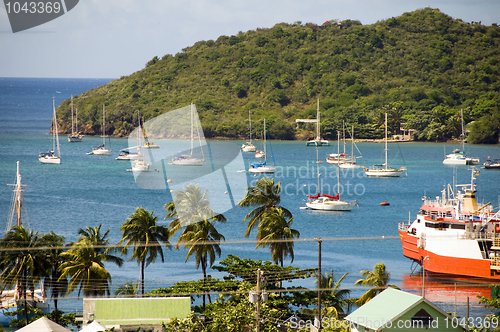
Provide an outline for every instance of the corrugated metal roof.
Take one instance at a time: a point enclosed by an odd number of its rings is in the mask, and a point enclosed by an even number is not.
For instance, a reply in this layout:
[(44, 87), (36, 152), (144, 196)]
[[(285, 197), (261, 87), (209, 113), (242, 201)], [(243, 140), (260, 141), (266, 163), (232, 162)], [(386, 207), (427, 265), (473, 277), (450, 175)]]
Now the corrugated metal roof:
[(387, 289), (356, 310), (345, 318), (345, 319), (363, 326), (376, 330), (386, 323), (395, 319), (412, 307), (424, 299), (420, 296), (416, 295), (391, 288), (387, 288)]

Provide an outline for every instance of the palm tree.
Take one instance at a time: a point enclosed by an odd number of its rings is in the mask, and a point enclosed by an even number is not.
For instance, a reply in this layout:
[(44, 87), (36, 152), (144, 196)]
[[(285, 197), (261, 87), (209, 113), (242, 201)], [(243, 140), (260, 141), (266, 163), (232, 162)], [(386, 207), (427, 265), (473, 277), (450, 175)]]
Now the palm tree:
[(115, 295), (118, 296), (133, 296), (137, 294), (138, 288), (138, 281), (134, 286), (133, 282), (131, 282), (129, 281), (119, 287), (118, 288), (115, 292)]
[(386, 268), (384, 263), (379, 263), (374, 266), (374, 271), (362, 270), (361, 275), (366, 279), (360, 279), (356, 281), (354, 285), (370, 285), (374, 287), (369, 290), (358, 299), (357, 304), (361, 306), (373, 298), (378, 294), (387, 288), (390, 287), (397, 289), (399, 289), (399, 287), (389, 283), (390, 277), (390, 272), (386, 272)]
[(213, 218), (220, 222), (225, 222), (225, 218), (223, 215), (215, 213), (210, 207), (210, 203), (207, 197), (208, 188), (203, 194), (198, 184), (188, 184), (184, 190), (185, 191), (179, 190), (175, 193), (174, 201), (165, 204), (165, 209), (167, 213), (164, 220), (173, 218), (169, 225), (170, 231), (173, 235), (181, 228), (189, 224)]
[(338, 281), (335, 281), (333, 270), (329, 271), (331, 272), (327, 272), (322, 275), (321, 284), (322, 282), (321, 288), (331, 290), (328, 295), (322, 296), (323, 302), (326, 306), (322, 311), (325, 316), (333, 316), (337, 318), (343, 318), (342, 317), (356, 301), (348, 296), (351, 294), (349, 289), (341, 289), (341, 283), (343, 280), (349, 273), (345, 273)]
[(0, 282), (2, 292), (7, 287), (18, 287), (18, 298), (24, 299), (24, 311), (27, 325), (29, 323), (28, 318), (28, 312), (27, 291), (29, 288), (34, 289), (35, 283), (45, 276), (48, 269), (48, 264), (44, 252), (38, 248), (42, 245), (38, 236), (38, 232), (34, 233), (33, 230), (28, 230), (21, 226), (13, 226), (1, 241), (0, 247), (7, 250), (0, 251), (0, 267), (1, 269)]
[(243, 223), (248, 220), (247, 230), (245, 232), (245, 237), (249, 236), (252, 229), (256, 227), (262, 220), (264, 214), (272, 208), (281, 207), (283, 214), (286, 218), (292, 218), (291, 212), (285, 208), (279, 206), (280, 202), (281, 184), (279, 181), (276, 185), (273, 179), (264, 178), (258, 180), (255, 187), (248, 187), (246, 195), (238, 204), (238, 207), (256, 207), (245, 216)]
[(141, 268), (141, 294), (144, 295), (144, 273), (145, 267), (156, 260), (159, 254), (163, 263), (164, 259), (162, 244), (166, 246), (171, 250), (169, 240), (171, 235), (169, 229), (165, 226), (157, 224), (157, 219), (153, 211), (149, 212), (142, 207), (138, 207), (128, 218), (120, 228), (123, 234), (122, 238), (118, 244), (126, 243), (122, 249), (122, 254), (127, 254), (127, 247), (133, 247), (133, 253), (129, 260), (136, 259)]
[(60, 254), (63, 252), (62, 246), (64, 245), (65, 240), (64, 236), (57, 235), (53, 232), (41, 235), (42, 246), (51, 248), (46, 251), (47, 259), (50, 265), (48, 275), (44, 281), (44, 288), (50, 290), (54, 303), (55, 313), (55, 322), (58, 323), (58, 298), (66, 294), (68, 287), (68, 280), (65, 278), (59, 279), (61, 275), (59, 268), (64, 261)]
[(117, 250), (117, 247), (111, 247), (107, 238), (110, 231), (109, 228), (103, 235), (101, 232), (102, 223), (98, 226), (92, 227), (87, 227), (84, 229), (79, 229), (78, 233), (80, 236), (78, 241), (87, 240), (93, 245), (95, 250), (97, 254), (101, 254), (105, 255), (106, 259), (104, 260), (114, 263), (120, 267), (123, 265), (124, 260), (120, 257), (112, 255), (109, 253)]
[[(186, 261), (194, 254), (197, 269), (201, 265), (203, 276), (203, 286), (205, 286), (207, 275), (206, 271), (208, 266), (212, 266), (216, 258), (216, 253), (219, 257), (221, 256), (220, 241), (225, 239), (223, 235), (218, 232), (214, 226), (214, 224), (217, 220), (216, 216), (211, 219), (206, 219), (187, 226), (179, 238), (176, 247), (177, 250), (182, 243), (188, 250), (186, 257)], [(205, 294), (203, 294), (203, 307), (205, 307)]]
[[(210, 203), (207, 197), (208, 189), (202, 194), (201, 188), (196, 184), (188, 184), (184, 191), (177, 191), (174, 197), (174, 201), (166, 204), (165, 208), (167, 212), (165, 219), (174, 218), (169, 224), (172, 235), (179, 230), (182, 226), (186, 226), (177, 243), (176, 250), (182, 244), (189, 249), (186, 257), (186, 261), (194, 254), (196, 261), (196, 268), (202, 267), (203, 275), (203, 283), (205, 284), (207, 276), (206, 269), (214, 263), (217, 254), (220, 258), (221, 250), (219, 245), (221, 240), (225, 240), (224, 236), (217, 231), (214, 225), (216, 222), (225, 223), (226, 219), (224, 215), (215, 213), (210, 207)], [(205, 306), (205, 293), (203, 296), (203, 306)]]
[(76, 243), (67, 251), (60, 254), (62, 258), (66, 260), (59, 268), (61, 275), (58, 280), (71, 277), (68, 287), (67, 295), (79, 286), (78, 297), (83, 289), (84, 296), (94, 296), (109, 295), (109, 285), (111, 282), (111, 276), (105, 268), (103, 263), (106, 259), (105, 255), (96, 251), (93, 245), (89, 240), (81, 239)]
[(282, 268), (283, 266), (283, 261), (289, 254), (293, 263), (294, 255), (293, 248), (294, 244), (293, 240), (298, 239), (300, 235), (299, 231), (291, 228), (291, 224), (293, 223), (293, 218), (288, 217), (288, 220), (283, 208), (272, 207), (260, 216), (261, 221), (258, 227), (257, 242), (257, 246), (256, 248), (269, 246), (272, 258), (275, 264), (279, 263)]

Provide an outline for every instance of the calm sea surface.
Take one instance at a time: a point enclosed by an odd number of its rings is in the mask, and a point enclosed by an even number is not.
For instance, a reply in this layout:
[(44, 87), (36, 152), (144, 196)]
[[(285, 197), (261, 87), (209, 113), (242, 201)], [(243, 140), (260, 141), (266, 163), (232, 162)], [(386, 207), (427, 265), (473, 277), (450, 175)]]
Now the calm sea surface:
[[(42, 233), (53, 231), (71, 241), (77, 240), (78, 229), (102, 224), (105, 230), (110, 229), (110, 242), (115, 243), (122, 239), (118, 228), (139, 205), (153, 211), (161, 223), (166, 224), (163, 206), (172, 199), (169, 189), (146, 189), (137, 185), (132, 172), (126, 172), (131, 163), (115, 160), (119, 150), (128, 146), (128, 139), (111, 139), (112, 154), (108, 156), (85, 155), (103, 139), (99, 137), (85, 137), (81, 143), (69, 143), (65, 136), (60, 136), (62, 165), (47, 165), (39, 163), (37, 155), (51, 147), (50, 125), (52, 114), (52, 97), (56, 99), (56, 106), (63, 100), (111, 81), (100, 79), (24, 79), (0, 78), (0, 236), (4, 235), (7, 227), (12, 187), (7, 185), (15, 182), (16, 162), (20, 161), (22, 181), (25, 186), (25, 205), (29, 218), (24, 223)], [(272, 149), (278, 171), (273, 178), (283, 184), (282, 204), (292, 212), (294, 217), (293, 227), (300, 232), (300, 240), (295, 245), (295, 261), (285, 263), (304, 268), (317, 268), (318, 246), (315, 237), (322, 237), (322, 271), (333, 270), (337, 278), (348, 272), (341, 286), (352, 289), (352, 296), (360, 296), (366, 289), (352, 286), (360, 276), (360, 270), (372, 270), (375, 263), (384, 262), (391, 275), (391, 282), (405, 290), (420, 294), (422, 285), (419, 268), (403, 255), (397, 231), (398, 222), (414, 218), (420, 207), (422, 195), (436, 197), (447, 183), (453, 183), (454, 175), (457, 183), (470, 183), (470, 174), (466, 166), (452, 167), (441, 164), (445, 153), (459, 146), (439, 143), (406, 143), (389, 145), (389, 164), (396, 166), (408, 166), (407, 177), (382, 179), (366, 178), (359, 171), (340, 173), (341, 199), (356, 199), (360, 205), (351, 212), (317, 212), (303, 210), (305, 193), (316, 193), (316, 147), (306, 147), (305, 142), (284, 142), (272, 141)], [(487, 285), (448, 279), (428, 278), (426, 282), (426, 296), (446, 311), (457, 311), (460, 316), (465, 316), (467, 296), (471, 304), (471, 316), (477, 317), (490, 312), (477, 303), (476, 295), (488, 295)], [(185, 261), (186, 251), (182, 250), (165, 251), (165, 262), (152, 263), (145, 271), (147, 289), (170, 286), (179, 281), (202, 279), (201, 270), (196, 269), (194, 260)], [(255, 249), (254, 232), (249, 239), (242, 237), (246, 227), (241, 221), (248, 211), (230, 207), (224, 213), (228, 222), (217, 227), (228, 242), (222, 246), (222, 260), (229, 254), (257, 260), (271, 260), (269, 249)], [(500, 198), (500, 172), (482, 170), (477, 180), (478, 200), (498, 207)], [(139, 277), (139, 266), (132, 260), (119, 269), (111, 264), (105, 265), (112, 275), (114, 289), (128, 281), (136, 281)], [(383, 161), (383, 145), (374, 143), (357, 143), (363, 156), (359, 163), (369, 166)], [(468, 155), (480, 157), (482, 163), (489, 156), (500, 159), (500, 146), (472, 145), (468, 147)], [(324, 192), (334, 194), (333, 186), (337, 183), (335, 168), (323, 162), (321, 170)], [(225, 175), (245, 187), (258, 179), (229, 167)], [(83, 310), (83, 301), (73, 294), (59, 302), (63, 311)], [(324, 161), (327, 154), (336, 152), (336, 142), (332, 142), (332, 146), (319, 148), (319, 156)], [(225, 142), (209, 141), (210, 146), (215, 150), (223, 144), (241, 145), (238, 141)], [(314, 287), (314, 280), (302, 280), (288, 285)], [(212, 202), (228, 200), (222, 191), (213, 193)], [(243, 155), (245, 165), (254, 160), (251, 153)], [(222, 277), (217, 271), (211, 270), (212, 277)], [(391, 206), (379, 206), (385, 199)], [(175, 243), (178, 234), (170, 242)]]

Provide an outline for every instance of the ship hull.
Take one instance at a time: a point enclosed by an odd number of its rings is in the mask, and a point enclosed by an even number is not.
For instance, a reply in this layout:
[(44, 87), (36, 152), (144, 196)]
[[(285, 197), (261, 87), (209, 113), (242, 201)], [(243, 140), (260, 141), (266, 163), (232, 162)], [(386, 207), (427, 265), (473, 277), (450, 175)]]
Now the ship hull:
[(411, 259), (421, 265), (424, 257), (426, 258), (424, 264), (425, 270), (433, 273), (445, 275), (452, 277), (453, 276), (493, 280), (500, 280), (500, 271), (492, 268), (490, 259), (478, 259), (457, 257), (453, 257), (436, 254), (431, 251), (419, 247), (419, 238), (403, 230), (399, 230), (404, 256)]

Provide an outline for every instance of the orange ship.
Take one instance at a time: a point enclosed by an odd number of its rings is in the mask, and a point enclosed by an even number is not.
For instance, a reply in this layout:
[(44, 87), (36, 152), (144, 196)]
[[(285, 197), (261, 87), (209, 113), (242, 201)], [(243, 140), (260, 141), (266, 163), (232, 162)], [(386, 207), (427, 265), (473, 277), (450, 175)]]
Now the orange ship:
[(476, 190), (474, 182), (479, 172), (472, 169), (471, 184), (458, 185), (455, 193), (449, 184), (442, 192), (442, 196), (432, 200), (425, 197), (416, 220), (412, 222), (399, 222), (399, 231), (404, 255), (421, 265), (423, 264), (426, 271), (442, 274), (474, 278), (500, 280), (500, 211), (494, 212), (490, 204), (478, 204), (475, 197)]

